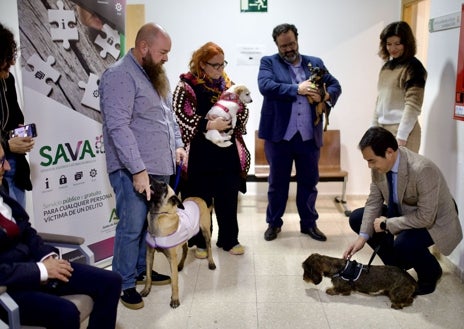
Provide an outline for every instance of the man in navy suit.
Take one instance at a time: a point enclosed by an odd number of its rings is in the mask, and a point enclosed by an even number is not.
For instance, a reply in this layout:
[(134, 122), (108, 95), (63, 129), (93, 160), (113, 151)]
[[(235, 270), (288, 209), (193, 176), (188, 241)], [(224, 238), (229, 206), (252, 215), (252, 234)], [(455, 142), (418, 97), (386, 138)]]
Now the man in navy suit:
[[(88, 328), (101, 329), (114, 329), (116, 324), (117, 307), (121, 291), (121, 276), (115, 272), (84, 264), (72, 263), (58, 258), (58, 249), (45, 244), (36, 231), (31, 227), (27, 213), (14, 199), (10, 198), (1, 184), (4, 174), (10, 167), (3, 149), (0, 144), (0, 285), (7, 286), (8, 293), (19, 306), (21, 325), (28, 325), (43, 326), (47, 328), (65, 329), (76, 329), (80, 328), (79, 312), (75, 304), (59, 296), (74, 294), (85, 294), (90, 296), (94, 302), (93, 310), (89, 318)], [(1, 308), (0, 317), (6, 321), (6, 314)]]
[[(337, 79), (330, 74), (320, 58), (302, 55), (299, 52), (297, 28), (291, 24), (281, 24), (274, 28), (272, 36), (279, 52), (270, 56), (264, 56), (261, 60), (258, 77), (259, 89), (264, 98), (262, 106), (259, 127), (259, 137), (265, 140), (264, 148), (266, 157), (270, 165), (268, 196), (268, 205), (266, 215), (266, 220), (268, 227), (264, 235), (265, 241), (275, 240), (283, 224), (282, 217), (285, 211), (293, 162), (296, 169), (297, 191), (296, 201), (300, 220), (300, 231), (319, 241), (326, 241), (326, 236), (317, 227), (316, 222), (318, 215), (315, 206), (317, 195), (317, 185), (319, 178), (318, 164), (322, 142), (322, 120), (317, 120), (316, 105), (321, 102), (325, 102), (327, 107), (333, 107), (341, 93), (341, 87)], [(309, 79), (311, 73), (308, 65), (328, 72), (322, 76), (322, 82), (325, 87), (325, 92), (321, 92)]]

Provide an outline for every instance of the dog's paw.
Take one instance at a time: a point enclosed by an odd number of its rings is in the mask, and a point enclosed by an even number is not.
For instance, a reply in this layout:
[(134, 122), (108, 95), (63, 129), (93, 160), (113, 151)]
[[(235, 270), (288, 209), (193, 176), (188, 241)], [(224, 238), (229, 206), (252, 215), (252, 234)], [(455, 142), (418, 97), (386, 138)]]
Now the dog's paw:
[(179, 299), (172, 299), (170, 303), (171, 308), (178, 308), (176, 307), (180, 306), (180, 302)]
[(402, 309), (403, 307), (403, 305), (399, 303), (392, 303), (391, 306), (392, 309)]
[(151, 290), (150, 288), (144, 288), (140, 293), (141, 296), (144, 297), (148, 296)]
[(226, 142), (220, 142), (216, 144), (220, 147), (228, 147), (232, 145), (232, 142), (228, 141), (224, 141)]
[(334, 287), (330, 287), (332, 288), (327, 288), (326, 291), (327, 294), (332, 295), (337, 295), (339, 294)]
[(208, 267), (210, 270), (215, 270), (216, 269), (216, 265), (214, 263), (210, 263), (209, 262)]

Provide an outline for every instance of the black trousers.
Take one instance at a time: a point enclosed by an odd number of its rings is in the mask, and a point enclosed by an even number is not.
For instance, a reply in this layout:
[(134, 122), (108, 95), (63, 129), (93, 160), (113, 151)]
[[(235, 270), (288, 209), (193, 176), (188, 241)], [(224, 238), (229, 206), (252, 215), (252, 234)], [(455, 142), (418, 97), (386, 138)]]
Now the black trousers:
[[(195, 173), (195, 175), (189, 175), (188, 182), (185, 183), (181, 192), (183, 199), (190, 196), (200, 197), (206, 202), (208, 206), (212, 204), (215, 212), (218, 224), (218, 233), (217, 246), (227, 251), (231, 249), (239, 243), (238, 238), (239, 230), (237, 216), (238, 196), (240, 184), (240, 175), (238, 172), (234, 173), (222, 172), (211, 172), (209, 173)], [(206, 244), (201, 231), (189, 240), (189, 246), (195, 245), (199, 248), (206, 248)], [(211, 224), (211, 231), (213, 226)]]
[[(376, 233), (366, 242), (374, 249), (380, 245), (378, 253), (384, 264), (389, 265), (397, 266), (405, 270), (413, 268), (417, 274), (419, 283), (424, 283), (435, 282), (441, 271), (440, 265), (436, 258), (430, 252), (428, 248), (434, 244), (434, 243), (427, 229), (422, 228), (420, 229), (414, 229), (404, 230), (395, 236), (384, 232)], [(353, 231), (359, 234), (361, 224), (364, 211), (364, 208), (359, 208), (352, 212), (349, 219), (349, 224)], [(385, 205), (382, 215), (385, 215), (387, 209)]]
[(121, 291), (121, 276), (115, 272), (84, 264), (76, 263), (71, 263), (74, 270), (68, 284), (60, 281), (55, 288), (48, 284), (44, 285), (37, 289), (20, 290), (18, 289), (8, 288), (8, 292), (13, 299), (18, 304), (20, 312), (20, 321), (22, 325), (29, 325), (42, 326), (51, 329), (79, 329), (80, 325), (78, 308), (71, 302), (61, 297), (61, 295), (78, 294), (85, 294), (90, 296), (94, 302), (94, 306), (89, 318), (88, 328), (97, 329), (114, 329), (116, 325), (117, 308)]

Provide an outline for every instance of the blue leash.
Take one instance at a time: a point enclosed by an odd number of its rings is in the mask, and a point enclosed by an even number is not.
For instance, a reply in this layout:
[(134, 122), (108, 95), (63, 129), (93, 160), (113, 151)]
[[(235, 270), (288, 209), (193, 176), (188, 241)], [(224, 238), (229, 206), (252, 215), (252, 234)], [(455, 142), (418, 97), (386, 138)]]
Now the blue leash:
[(180, 178), (182, 169), (183, 162), (182, 159), (177, 167), (176, 174), (176, 176), (175, 181), (173, 189), (176, 194), (177, 194), (177, 190), (179, 182), (180, 182)]

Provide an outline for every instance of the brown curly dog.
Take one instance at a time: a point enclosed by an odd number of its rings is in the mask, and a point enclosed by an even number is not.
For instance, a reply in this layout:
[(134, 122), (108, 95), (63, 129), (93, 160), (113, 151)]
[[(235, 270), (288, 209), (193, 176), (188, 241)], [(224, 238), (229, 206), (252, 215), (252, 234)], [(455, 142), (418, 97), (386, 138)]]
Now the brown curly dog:
[(322, 276), (330, 277), (334, 287), (326, 289), (326, 293), (330, 295), (350, 295), (352, 291), (357, 291), (363, 293), (374, 295), (383, 293), (389, 297), (392, 303), (391, 306), (394, 309), (401, 309), (412, 304), (414, 299), (413, 295), (417, 285), (417, 283), (411, 275), (405, 271), (395, 266), (366, 266), (353, 261), (326, 256), (315, 253), (309, 256), (302, 264), (304, 270), (303, 279), (305, 282), (319, 284), (322, 280)]

